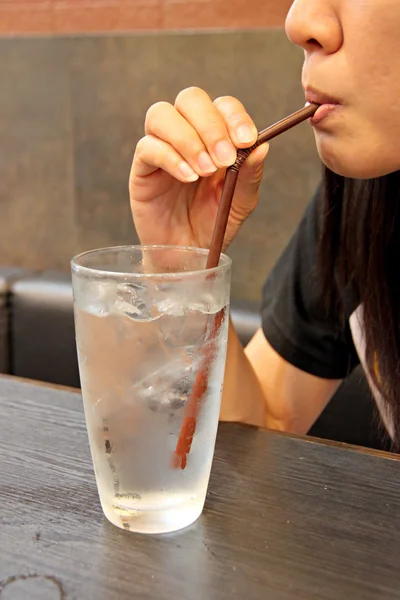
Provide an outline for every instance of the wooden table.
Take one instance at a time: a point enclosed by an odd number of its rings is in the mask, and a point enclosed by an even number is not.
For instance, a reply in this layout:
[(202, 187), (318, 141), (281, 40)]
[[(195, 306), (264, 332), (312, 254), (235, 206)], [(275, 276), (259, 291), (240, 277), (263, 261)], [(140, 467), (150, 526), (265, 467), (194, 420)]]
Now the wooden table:
[(126, 532), (110, 525), (102, 515), (91, 464), (80, 395), (71, 392), (2, 378), (0, 382), (0, 600), (220, 600), (224, 599), (275, 600), (351, 600), (400, 598), (400, 463), (397, 456), (369, 452), (227, 424), (220, 427), (210, 488), (204, 513), (193, 526), (176, 534), (151, 537)]

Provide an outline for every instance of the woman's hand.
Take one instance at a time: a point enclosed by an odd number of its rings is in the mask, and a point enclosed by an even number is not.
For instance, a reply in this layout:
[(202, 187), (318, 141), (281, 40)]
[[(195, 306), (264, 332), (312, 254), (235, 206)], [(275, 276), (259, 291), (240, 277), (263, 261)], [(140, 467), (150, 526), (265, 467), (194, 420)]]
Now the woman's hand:
[[(164, 102), (157, 103), (148, 110), (145, 123), (145, 137), (138, 142), (133, 161), (130, 178), (130, 191), (131, 207), (136, 229), (142, 244), (173, 244), (209, 248), (212, 236), (226, 168), (234, 163), (237, 149), (251, 146), (257, 140), (257, 129), (241, 103), (233, 97), (221, 97), (214, 101), (200, 88), (188, 88), (179, 93), (174, 105)], [(264, 162), (269, 147), (265, 144), (254, 151), (245, 162), (240, 171), (225, 237), (225, 248), (229, 245), (243, 222), (256, 207)]]

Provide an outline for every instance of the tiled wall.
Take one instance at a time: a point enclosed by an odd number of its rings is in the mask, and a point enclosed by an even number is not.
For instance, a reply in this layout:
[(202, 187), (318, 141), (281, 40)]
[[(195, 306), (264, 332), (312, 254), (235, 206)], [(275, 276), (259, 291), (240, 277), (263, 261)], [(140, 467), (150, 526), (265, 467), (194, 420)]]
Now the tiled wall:
[[(260, 129), (302, 106), (304, 102), (300, 84), (302, 53), (288, 44), (283, 30), (200, 33), (192, 34), (140, 34), (55, 38), (0, 38), (0, 71), (0, 259), (0, 263), (68, 270), (70, 257), (77, 252), (96, 247), (137, 241), (130, 214), (127, 188), (129, 169), (136, 142), (143, 134), (144, 115), (151, 103), (161, 99), (172, 101), (179, 90), (190, 85), (202, 86), (213, 98), (222, 94), (233, 94), (243, 101)], [(309, 126), (304, 124), (272, 142), (264, 179), (260, 205), (241, 231), (230, 252), (234, 260), (233, 294), (244, 298), (257, 299), (263, 279), (288, 239), (319, 179), (320, 168)]]
[(286, 14), (292, 0), (0, 0), (0, 34), (11, 35), (29, 33), (45, 34), (50, 33), (61, 34), (83, 32), (107, 32), (111, 31), (166, 30), (217, 28), (261, 28), (282, 26)]

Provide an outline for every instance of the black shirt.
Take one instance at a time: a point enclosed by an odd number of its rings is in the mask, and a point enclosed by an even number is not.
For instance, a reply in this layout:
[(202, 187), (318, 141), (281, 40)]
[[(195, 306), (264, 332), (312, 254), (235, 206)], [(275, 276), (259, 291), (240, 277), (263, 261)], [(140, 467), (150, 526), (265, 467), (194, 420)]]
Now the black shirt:
[(345, 321), (341, 319), (327, 319), (323, 298), (322, 287), (318, 279), (316, 266), (320, 223), (319, 212), (319, 204), (322, 200), (319, 189), (305, 212), (297, 230), (272, 271), (263, 287), (262, 318), (262, 325), (265, 336), (273, 348), (287, 361), (305, 372), (327, 379), (344, 379), (360, 361), (354, 345), (348, 319), (357, 306), (349, 306)]

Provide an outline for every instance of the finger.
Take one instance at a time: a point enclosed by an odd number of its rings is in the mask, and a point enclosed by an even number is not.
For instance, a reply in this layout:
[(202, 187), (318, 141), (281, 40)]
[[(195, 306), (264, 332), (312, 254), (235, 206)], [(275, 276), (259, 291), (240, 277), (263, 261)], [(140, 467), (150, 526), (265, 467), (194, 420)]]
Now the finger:
[(217, 169), (206, 148), (200, 136), (196, 130), (171, 104), (165, 102), (161, 102), (153, 105), (147, 112), (145, 123), (145, 130), (146, 134), (165, 141), (177, 151), (198, 175), (204, 176), (214, 173)]
[(264, 163), (269, 150), (269, 144), (265, 143), (255, 149), (244, 162), (240, 170), (235, 194), (238, 201), (244, 206), (247, 202), (254, 203), (254, 198), (257, 197), (258, 190), (262, 180)]
[(222, 116), (230, 136), (235, 145), (239, 148), (249, 147), (256, 142), (258, 134), (257, 129), (253, 121), (241, 102), (235, 98), (230, 96), (226, 96), (215, 99), (214, 104)]
[[(236, 220), (236, 224), (241, 224), (252, 212), (255, 208), (257, 204), (259, 187), (262, 180), (264, 162), (269, 150), (269, 144), (265, 143), (254, 150), (249, 156), (243, 164), (240, 170), (230, 213), (230, 220)], [(224, 184), (223, 180), (217, 182), (216, 197), (220, 198)], [(229, 239), (228, 244), (230, 243), (231, 239)]]
[(130, 179), (132, 183), (136, 177), (147, 177), (159, 169), (161, 169), (169, 174), (176, 179), (182, 182), (193, 182), (198, 180), (199, 176), (176, 149), (164, 140), (159, 139), (152, 135), (148, 135), (141, 139), (137, 144), (132, 167)]
[(206, 92), (198, 88), (188, 88), (179, 93), (175, 102), (175, 108), (193, 128), (197, 132), (214, 162), (220, 168), (232, 165), (236, 159), (236, 148), (230, 136), (224, 119)]
[(269, 151), (269, 143), (267, 142), (255, 148), (242, 165), (241, 169), (245, 173), (251, 172), (253, 173), (259, 170), (263, 167), (264, 163)]

